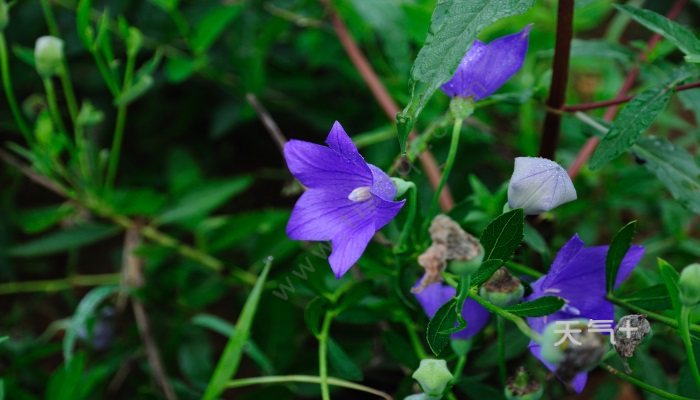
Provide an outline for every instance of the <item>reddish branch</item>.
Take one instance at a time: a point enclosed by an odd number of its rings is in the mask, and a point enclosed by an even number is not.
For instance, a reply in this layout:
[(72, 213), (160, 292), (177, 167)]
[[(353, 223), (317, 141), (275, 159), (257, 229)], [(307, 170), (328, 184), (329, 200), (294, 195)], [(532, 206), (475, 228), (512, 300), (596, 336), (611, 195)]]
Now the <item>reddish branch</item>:
[[(617, 95), (611, 102), (604, 115), (604, 120), (609, 122), (613, 120), (619, 109), (619, 105), (629, 100), (627, 93), (633, 86), (639, 74), (639, 67), (636, 66), (630, 70)], [(598, 137), (590, 137), (577, 155), (574, 161), (569, 168), (568, 172), (569, 176), (573, 179), (577, 176), (583, 166), (588, 161), (599, 142)], [(649, 54), (661, 39), (661, 35), (655, 33), (647, 43), (646, 50), (638, 55), (638, 62), (645, 62)], [(677, 0), (665, 17), (672, 20), (676, 18), (687, 4), (688, 0)]]
[[(572, 112), (585, 111), (617, 105), (622, 104), (628, 102), (635, 97), (631, 95), (627, 95), (620, 98), (610, 100), (595, 102), (581, 104), (575, 105), (564, 106), (561, 111), (566, 112)], [(678, 92), (700, 87), (700, 82), (695, 82), (677, 86), (679, 87), (674, 88), (674, 92)]]
[[(389, 119), (393, 121), (400, 110), (398, 106), (386, 89), (360, 49), (351, 36), (344, 22), (334, 10), (329, 0), (320, 0), (326, 7), (329, 12), (334, 29), (344, 49), (355, 67), (360, 74), (381, 107)], [(441, 177), (441, 173), (433, 154), (426, 150), (419, 157), (422, 166), (433, 188), (437, 188)], [(444, 211), (448, 211), (454, 206), (454, 202), (448, 186), (446, 185), (443, 190), (440, 197), (440, 203), (441, 207)], [(416, 138), (416, 134), (413, 130), (408, 137), (409, 142)]]
[(571, 42), (573, 34), (574, 0), (560, 0), (558, 6), (556, 38), (550, 93), (546, 104), (548, 108), (544, 123), (539, 153), (542, 158), (554, 159), (555, 152), (559, 140), (562, 115), (555, 111), (563, 107), (565, 102), (568, 80)]

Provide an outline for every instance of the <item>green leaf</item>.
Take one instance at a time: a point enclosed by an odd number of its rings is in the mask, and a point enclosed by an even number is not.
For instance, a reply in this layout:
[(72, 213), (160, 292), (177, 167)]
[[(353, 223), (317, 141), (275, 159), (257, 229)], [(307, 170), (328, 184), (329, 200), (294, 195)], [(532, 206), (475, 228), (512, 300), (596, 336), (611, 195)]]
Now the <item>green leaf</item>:
[(635, 144), (645, 130), (649, 128), (658, 114), (665, 109), (671, 98), (671, 92), (665, 84), (647, 89), (632, 99), (622, 110), (613, 123), (611, 128), (603, 138), (593, 154), (590, 165), (592, 169), (597, 169), (622, 154)]
[(272, 258), (268, 258), (263, 269), (245, 303), (236, 324), (235, 330), (230, 337), (203, 396), (204, 400), (212, 400), (218, 398), (225, 389), (228, 381), (235, 376), (242, 355), (243, 349), (247, 342), (252, 324), (272, 262)]
[(660, 284), (656, 285), (650, 286), (637, 291), (630, 295), (622, 298), (625, 302), (649, 310), (665, 310), (671, 308), (672, 306), (668, 291), (665, 284)]
[(35, 234), (46, 230), (54, 226), (67, 217), (71, 215), (76, 211), (72, 204), (68, 203), (63, 203), (63, 204), (25, 210), (20, 211), (17, 216), (17, 221), (21, 228), (26, 233)]
[(397, 115), (397, 126), (401, 151), (405, 152), (407, 137), (420, 112), (438, 88), (450, 79), (464, 55), (482, 30), (500, 19), (523, 13), (533, 5), (534, 0), (444, 0), (438, 2), (431, 19), (431, 25), (426, 40), (415, 61), (411, 71), (411, 98), (405, 109)]
[(77, 307), (75, 313), (71, 319), (70, 324), (66, 330), (63, 342), (63, 355), (66, 362), (69, 362), (73, 356), (77, 334), (82, 327), (85, 327), (87, 322), (95, 313), (100, 304), (110, 296), (118, 291), (120, 287), (114, 286), (103, 286), (94, 288), (83, 297)]
[(618, 271), (622, 262), (630, 247), (634, 236), (636, 232), (636, 225), (637, 221), (632, 221), (618, 231), (613, 238), (606, 256), (606, 287), (607, 293), (611, 293), (614, 289), (617, 277)]
[(232, 197), (242, 192), (252, 184), (252, 180), (249, 176), (244, 176), (224, 181), (210, 181), (186, 193), (181, 197), (170, 207), (163, 212), (156, 220), (156, 224), (165, 224), (195, 219), (211, 212), (226, 202)]
[(206, 52), (220, 36), (228, 25), (238, 16), (243, 9), (245, 3), (235, 3), (216, 7), (209, 11), (197, 24), (190, 41), (190, 45), (194, 52), (198, 54)]
[(331, 367), (340, 378), (356, 381), (363, 381), (363, 375), (362, 371), (348, 355), (333, 339), (329, 338), (327, 348), (330, 365)]
[(39, 238), (10, 248), (7, 254), (16, 257), (35, 257), (64, 252), (75, 249), (100, 241), (116, 234), (121, 229), (111, 226), (92, 223), (78, 225), (61, 231), (53, 232)]
[(436, 356), (440, 355), (450, 341), (450, 335), (444, 332), (453, 328), (456, 322), (455, 301), (456, 300), (452, 299), (440, 307), (431, 320), (430, 320), (426, 329), (426, 339), (431, 350)]
[(484, 260), (499, 259), (505, 261), (509, 260), (522, 241), (524, 236), (524, 213), (522, 209), (515, 209), (501, 215), (492, 221), (485, 229), (481, 237), (481, 243), (485, 251), (485, 255)]
[(677, 316), (680, 314), (681, 306), (679, 295), (679, 285), (678, 287), (679, 274), (672, 266), (660, 257), (657, 261), (659, 270), (670, 299), (674, 310)]
[(531, 301), (517, 304), (503, 308), (507, 311), (519, 316), (528, 317), (539, 317), (548, 315), (557, 312), (564, 306), (565, 302), (562, 298), (551, 296), (545, 296)]
[(84, 398), (81, 394), (81, 389), (83, 377), (85, 370), (85, 357), (82, 352), (74, 358), (67, 361), (62, 365), (52, 374), (47, 386), (46, 395), (46, 400), (74, 400)]
[(662, 138), (651, 137), (640, 140), (634, 148), (634, 150), (638, 157), (645, 161), (645, 167), (654, 173), (681, 205), (696, 213), (700, 213), (700, 169), (693, 156), (683, 149), (674, 145), (667, 140)]
[(403, 336), (393, 331), (388, 330), (383, 332), (382, 336), (384, 345), (384, 347), (393, 358), (405, 366), (412, 370), (418, 367), (420, 361), (416, 355), (415, 351)]
[(307, 326), (314, 336), (318, 336), (321, 330), (321, 324), (329, 305), (328, 301), (324, 298), (319, 296), (311, 300), (307, 305), (304, 311), (304, 319)]
[[(233, 335), (236, 330), (234, 325), (227, 321), (217, 316), (208, 314), (197, 314), (191, 319), (191, 323), (211, 330), (229, 338)], [(272, 375), (276, 372), (271, 361), (253, 341), (250, 338), (244, 347), (244, 351), (261, 369), (266, 374)]]
[(477, 271), (471, 278), (471, 286), (478, 286), (487, 281), (503, 264), (503, 260), (499, 259), (491, 259), (482, 263), (482, 264)]
[(663, 36), (671, 42), (687, 55), (700, 55), (700, 41), (690, 29), (655, 12), (625, 5), (616, 5), (617, 9), (629, 15), (638, 22), (650, 30)]

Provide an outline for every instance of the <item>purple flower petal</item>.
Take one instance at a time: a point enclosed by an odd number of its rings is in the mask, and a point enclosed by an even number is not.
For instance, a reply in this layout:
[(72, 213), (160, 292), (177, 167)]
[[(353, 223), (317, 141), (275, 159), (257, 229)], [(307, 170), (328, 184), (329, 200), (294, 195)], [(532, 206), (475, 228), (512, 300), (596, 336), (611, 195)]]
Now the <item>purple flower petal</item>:
[(473, 97), (476, 101), (490, 95), (497, 90), (522, 67), (528, 46), (528, 38), (531, 26), (527, 25), (521, 32), (499, 38), (486, 45), (477, 39), (473, 44), (459, 64), (455, 73), (451, 79), (442, 86), (442, 90), (450, 97)]
[(372, 194), (379, 197), (384, 200), (388, 201), (392, 201), (396, 194), (396, 187), (389, 176), (380, 169), (372, 164), (368, 164), (373, 176), (373, 183), (371, 189)]
[[(439, 308), (455, 296), (456, 292), (455, 288), (441, 283), (433, 283), (425, 288), (419, 293), (415, 294), (416, 298), (428, 317), (432, 318)], [(462, 316), (467, 323), (467, 327), (465, 329), (453, 334), (451, 338), (462, 339), (467, 339), (475, 335), (482, 330), (487, 323), (490, 315), (488, 311), (472, 299), (467, 299), (462, 310)], [(419, 286), (421, 280), (419, 280), (414, 287)]]
[(285, 145), (284, 152), (288, 167), (292, 173), (301, 183), (309, 188), (331, 188), (346, 192), (346, 197), (354, 188), (372, 185), (372, 174), (366, 163), (358, 164), (331, 148), (303, 141), (291, 140)]
[(329, 260), (331, 267), (335, 274), (336, 278), (340, 279), (357, 261), (361, 256), (375, 233), (374, 223), (371, 219), (363, 219), (348, 229), (344, 229), (338, 232), (332, 240), (332, 251)]
[(357, 148), (349, 136), (338, 121), (336, 121), (331, 129), (327, 137), (326, 142), (329, 148), (337, 152), (355, 165), (363, 166), (367, 164), (364, 159), (360, 154)]
[(374, 222), (375, 230), (379, 230), (389, 223), (400, 211), (404, 204), (405, 204), (406, 200), (402, 200), (397, 202), (393, 201), (386, 201), (378, 197), (374, 197), (373, 201), (376, 209), (376, 213)]
[(351, 221), (357, 219), (357, 216), (366, 214), (366, 218), (371, 220), (375, 212), (367, 206), (366, 202), (360, 203), (350, 201), (344, 193), (319, 189), (310, 189), (303, 193), (295, 205), (286, 228), (287, 235), (293, 240), (331, 240), (340, 230), (351, 228)]

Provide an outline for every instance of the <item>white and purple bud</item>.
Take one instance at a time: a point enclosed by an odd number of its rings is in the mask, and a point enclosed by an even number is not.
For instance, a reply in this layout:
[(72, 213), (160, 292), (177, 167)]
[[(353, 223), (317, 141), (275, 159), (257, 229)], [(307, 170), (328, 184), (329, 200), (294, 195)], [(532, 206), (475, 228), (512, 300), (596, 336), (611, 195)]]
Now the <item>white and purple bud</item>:
[(577, 196), (574, 186), (566, 171), (556, 162), (544, 158), (534, 157), (516, 157), (514, 171), (508, 187), (508, 205), (512, 208), (522, 208), (527, 215), (534, 215), (551, 210), (562, 204), (575, 200)]
[(419, 368), (413, 373), (412, 377), (418, 382), (428, 399), (440, 399), (448, 384), (453, 380), (453, 376), (448, 368), (445, 360), (439, 359), (423, 359), (420, 363)]
[(43, 36), (37, 39), (34, 50), (35, 62), (35, 66), (38, 73), (42, 78), (49, 78), (59, 73), (62, 67), (64, 42), (60, 39), (52, 36)]

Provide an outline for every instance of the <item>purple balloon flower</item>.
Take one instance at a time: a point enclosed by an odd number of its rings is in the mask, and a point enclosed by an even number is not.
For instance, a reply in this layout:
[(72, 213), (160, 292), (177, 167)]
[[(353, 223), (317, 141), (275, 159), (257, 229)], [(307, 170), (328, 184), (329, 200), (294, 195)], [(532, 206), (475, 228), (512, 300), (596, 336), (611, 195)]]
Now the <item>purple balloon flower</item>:
[[(428, 286), (421, 291), (415, 294), (419, 303), (429, 318), (432, 318), (439, 308), (446, 303), (456, 295), (456, 289), (441, 282), (437, 282)], [(467, 339), (477, 334), (487, 323), (490, 315), (488, 311), (472, 299), (467, 299), (462, 310), (462, 316), (467, 324), (466, 328), (453, 334), (451, 338), (460, 339)], [(419, 280), (414, 287), (419, 287), (421, 281)]]
[(357, 148), (339, 123), (335, 122), (326, 140), (328, 147), (304, 141), (291, 140), (285, 145), (284, 154), (289, 170), (307, 189), (295, 205), (286, 229), (287, 235), (294, 240), (331, 241), (332, 247), (329, 263), (337, 278), (341, 278), (360, 257), (374, 234), (392, 220), (400, 210), (405, 201), (393, 201), (397, 189), (388, 175), (375, 166), (367, 163), (359, 153)]
[[(558, 312), (544, 317), (528, 318), (529, 325), (540, 334), (548, 324), (558, 320), (582, 319), (603, 320), (614, 320), (614, 305), (605, 299), (606, 292), (605, 261), (609, 246), (586, 247), (578, 235), (574, 235), (560, 250), (550, 268), (549, 272), (531, 285), (534, 292), (525, 300), (530, 301), (545, 296), (557, 296), (563, 298), (566, 302), (565, 306)], [(643, 256), (644, 246), (632, 245), (623, 259), (615, 283), (615, 287), (627, 278)], [(552, 371), (556, 371), (556, 366), (544, 361), (541, 356), (541, 345), (531, 340), (529, 347), (533, 355), (541, 361)], [(577, 374), (572, 383), (573, 388), (579, 393), (583, 390), (587, 380), (587, 372)]]
[(477, 101), (490, 95), (497, 90), (516, 73), (522, 68), (528, 45), (528, 39), (531, 25), (527, 25), (522, 31), (496, 39), (487, 44), (476, 39), (458, 66), (456, 71), (452, 78), (442, 86), (442, 90), (450, 97), (472, 97)]

